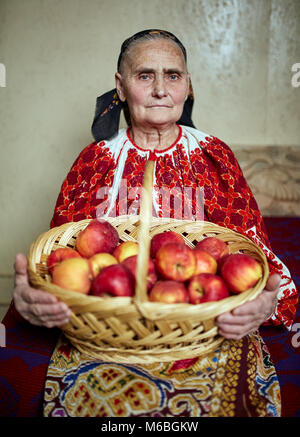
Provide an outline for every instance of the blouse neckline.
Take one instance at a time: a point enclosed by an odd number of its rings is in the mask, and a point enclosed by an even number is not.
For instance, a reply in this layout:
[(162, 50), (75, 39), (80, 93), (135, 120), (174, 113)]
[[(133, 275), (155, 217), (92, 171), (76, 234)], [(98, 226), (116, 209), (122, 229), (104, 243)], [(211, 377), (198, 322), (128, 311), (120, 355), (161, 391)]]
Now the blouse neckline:
[(151, 152), (155, 154), (162, 153), (163, 153), (173, 148), (180, 140), (182, 136), (182, 127), (179, 125), (177, 125), (179, 129), (179, 131), (178, 135), (176, 139), (171, 145), (164, 149), (158, 150), (154, 149), (154, 150), (149, 149), (145, 149), (138, 146), (131, 137), (130, 134), (130, 128), (128, 128), (126, 132), (127, 136), (127, 137), (133, 146), (139, 150), (145, 152)]

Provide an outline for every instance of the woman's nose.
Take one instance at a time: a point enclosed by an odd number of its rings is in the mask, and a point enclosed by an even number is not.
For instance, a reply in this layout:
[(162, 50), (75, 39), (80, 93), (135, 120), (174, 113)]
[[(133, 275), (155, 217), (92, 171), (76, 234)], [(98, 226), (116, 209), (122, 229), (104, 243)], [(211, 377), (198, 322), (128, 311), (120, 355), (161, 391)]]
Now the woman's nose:
[(167, 95), (166, 85), (163, 79), (164, 78), (157, 77), (154, 82), (153, 87), (153, 95), (157, 97), (161, 98)]

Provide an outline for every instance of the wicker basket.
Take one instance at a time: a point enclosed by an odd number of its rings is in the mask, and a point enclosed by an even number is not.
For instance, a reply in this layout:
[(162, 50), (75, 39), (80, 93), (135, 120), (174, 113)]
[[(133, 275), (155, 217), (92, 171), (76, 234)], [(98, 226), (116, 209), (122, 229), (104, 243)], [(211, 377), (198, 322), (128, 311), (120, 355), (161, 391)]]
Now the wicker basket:
[[(122, 297), (102, 298), (65, 290), (51, 283), (51, 278), (47, 266), (47, 258), (52, 250), (61, 247), (74, 247), (77, 235), (89, 224), (89, 219), (62, 225), (42, 234), (31, 246), (28, 256), (28, 271), (31, 284), (35, 287), (52, 293), (71, 308), (72, 314), (70, 321), (61, 328), (65, 335), (77, 349), (91, 357), (108, 361), (127, 363), (151, 363), (155, 361), (170, 361), (189, 358), (205, 354), (214, 349), (223, 341), (215, 325), (215, 319), (219, 314), (229, 311), (247, 301), (254, 299), (264, 289), (269, 273), (267, 260), (262, 250), (246, 237), (229, 229), (207, 222), (201, 222), (153, 218), (150, 213), (152, 204), (152, 181), (153, 163), (149, 161), (146, 168), (140, 216), (122, 216), (106, 219), (118, 230), (120, 241), (141, 241), (138, 259), (136, 292), (134, 297)], [(256, 286), (240, 294), (226, 298), (220, 301), (194, 305), (185, 303), (179, 304), (165, 304), (147, 301), (146, 278), (151, 236), (166, 230), (172, 230), (182, 235), (189, 246), (194, 247), (197, 242), (208, 236), (216, 236), (229, 244), (230, 253), (241, 252), (249, 254), (258, 260), (262, 264), (263, 274)]]

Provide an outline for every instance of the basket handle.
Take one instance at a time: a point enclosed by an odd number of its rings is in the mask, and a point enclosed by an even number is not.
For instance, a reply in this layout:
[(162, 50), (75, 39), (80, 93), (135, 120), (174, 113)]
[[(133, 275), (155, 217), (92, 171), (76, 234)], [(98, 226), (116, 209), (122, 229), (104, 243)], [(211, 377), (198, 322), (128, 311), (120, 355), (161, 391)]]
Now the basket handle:
[(149, 232), (152, 220), (152, 196), (154, 161), (149, 159), (146, 163), (144, 175), (140, 208), (140, 224), (138, 236), (139, 247), (137, 265), (136, 283), (135, 298), (137, 302), (145, 302), (148, 300), (147, 295), (147, 280), (148, 264), (150, 249), (150, 237)]

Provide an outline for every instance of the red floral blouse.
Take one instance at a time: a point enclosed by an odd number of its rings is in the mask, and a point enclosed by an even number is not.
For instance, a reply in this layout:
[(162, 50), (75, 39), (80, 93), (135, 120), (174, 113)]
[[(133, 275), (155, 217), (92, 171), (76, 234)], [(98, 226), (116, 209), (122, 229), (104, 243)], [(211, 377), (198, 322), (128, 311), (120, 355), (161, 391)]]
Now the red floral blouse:
[(116, 137), (109, 141), (94, 142), (84, 148), (75, 161), (63, 183), (56, 204), (53, 217), (51, 221), (51, 227), (60, 225), (66, 222), (77, 221), (88, 218), (103, 217), (139, 213), (139, 204), (145, 164), (148, 159), (156, 160), (153, 178), (153, 215), (159, 217), (183, 218), (190, 220), (207, 220), (247, 235), (260, 245), (266, 254), (271, 272), (276, 271), (280, 273), (282, 278), (278, 296), (279, 300), (276, 310), (268, 322), (278, 325), (283, 324), (289, 329), (295, 316), (298, 295), (288, 269), (271, 250), (264, 223), (256, 202), (239, 165), (231, 149), (219, 139), (189, 127), (179, 126), (179, 134), (174, 144), (163, 150), (153, 152), (138, 147), (130, 137), (129, 130), (121, 129)]

